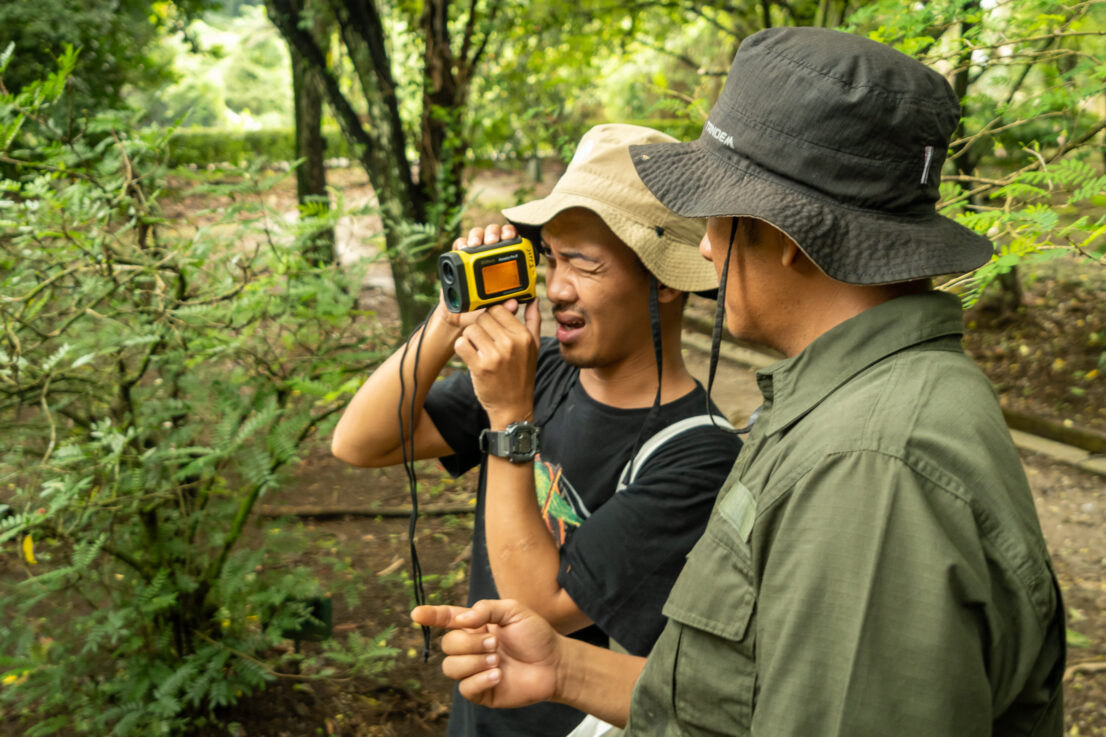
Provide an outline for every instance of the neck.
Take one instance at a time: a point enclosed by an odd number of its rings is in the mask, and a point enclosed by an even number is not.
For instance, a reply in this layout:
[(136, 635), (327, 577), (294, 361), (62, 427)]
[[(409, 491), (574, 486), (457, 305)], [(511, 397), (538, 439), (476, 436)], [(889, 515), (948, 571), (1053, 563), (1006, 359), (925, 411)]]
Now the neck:
[(797, 355), (816, 339), (831, 329), (871, 308), (900, 296), (928, 289), (928, 283), (919, 282), (904, 284), (869, 286), (846, 285), (835, 281), (831, 289), (822, 294), (809, 294), (811, 298), (803, 305), (797, 305), (798, 314), (805, 315), (806, 319), (795, 321), (778, 331), (774, 347), (788, 357)]
[[(580, 384), (591, 398), (605, 405), (626, 409), (648, 407), (652, 405), (657, 391), (655, 354), (651, 340), (638, 350), (617, 362), (599, 367), (585, 368), (580, 370)], [(687, 369), (682, 356), (680, 331), (678, 323), (675, 329), (662, 330), (663, 360), (661, 402), (666, 403), (676, 400), (694, 389), (695, 381)]]

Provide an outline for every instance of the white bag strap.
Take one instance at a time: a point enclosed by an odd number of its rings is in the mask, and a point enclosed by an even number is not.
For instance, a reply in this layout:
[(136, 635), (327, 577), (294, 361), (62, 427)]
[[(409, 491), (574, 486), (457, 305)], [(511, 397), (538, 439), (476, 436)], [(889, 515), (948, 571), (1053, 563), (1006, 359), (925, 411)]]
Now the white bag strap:
[(591, 715), (587, 715), (579, 724), (567, 737), (617, 737), (623, 734), (623, 730), (614, 726)]
[(640, 470), (651, 455), (671, 439), (689, 430), (713, 424), (734, 431), (733, 426), (724, 416), (703, 414), (684, 419), (663, 428), (652, 436), (643, 444), (636, 455), (626, 463), (619, 475), (619, 482), (616, 488), (616, 493), (624, 489), (635, 481)]

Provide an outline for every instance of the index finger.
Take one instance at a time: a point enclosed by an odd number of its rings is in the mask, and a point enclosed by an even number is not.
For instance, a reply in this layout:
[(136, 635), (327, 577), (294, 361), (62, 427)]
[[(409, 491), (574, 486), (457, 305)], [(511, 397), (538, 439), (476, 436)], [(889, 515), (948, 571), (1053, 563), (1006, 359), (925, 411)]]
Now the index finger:
[(506, 302), (494, 305), (485, 309), (485, 313), (489, 318), (494, 319), (497, 323), (508, 331), (508, 334), (513, 334), (518, 332), (517, 328), (522, 326), (516, 316), (518, 312), (519, 304), (516, 300), (510, 300)]
[(412, 610), (411, 615), (412, 620), (421, 625), (443, 628), (473, 627), (467, 620), (463, 625), (456, 619), (463, 614), (471, 614), (473, 610), (463, 607), (444, 605), (433, 606), (429, 605), (421, 605)]

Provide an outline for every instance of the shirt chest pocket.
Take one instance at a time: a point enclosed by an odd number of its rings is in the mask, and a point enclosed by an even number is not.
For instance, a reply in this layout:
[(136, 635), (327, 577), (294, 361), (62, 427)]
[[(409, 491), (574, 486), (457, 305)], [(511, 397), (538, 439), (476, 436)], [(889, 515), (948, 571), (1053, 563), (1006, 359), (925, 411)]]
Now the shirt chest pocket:
[(751, 556), (746, 542), (756, 509), (751, 495), (744, 499), (733, 494), (748, 493), (740, 484), (720, 501), (703, 536), (692, 550), (664, 608), (664, 614), (679, 625), (673, 656), (672, 707), (679, 725), (686, 733), (698, 735), (746, 733), (750, 726), (756, 691), (755, 622), (756, 597)]

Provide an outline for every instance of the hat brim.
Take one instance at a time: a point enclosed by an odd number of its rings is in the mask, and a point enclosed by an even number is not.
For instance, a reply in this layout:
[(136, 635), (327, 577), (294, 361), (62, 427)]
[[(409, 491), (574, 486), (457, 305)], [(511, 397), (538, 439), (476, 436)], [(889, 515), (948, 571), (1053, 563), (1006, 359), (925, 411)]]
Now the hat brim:
[(848, 283), (866, 285), (893, 283), (971, 271), (987, 262), (994, 253), (992, 243), (985, 237), (933, 211), (919, 214), (901, 215), (864, 209), (838, 202), (787, 179), (781, 178), (738, 156), (719, 157), (699, 140), (687, 143), (668, 143), (630, 146), (630, 155), (643, 182), (666, 207), (681, 215), (694, 218), (747, 216), (764, 220), (789, 235), (820, 269), (833, 279)]
[[(531, 240), (540, 236), (540, 229), (563, 211), (573, 208), (584, 208), (597, 214), (617, 237), (635, 252), (650, 271), (665, 285), (681, 291), (697, 293), (716, 289), (718, 285), (717, 275), (712, 264), (698, 256), (698, 243), (673, 237), (670, 230), (658, 235), (654, 227), (641, 223), (630, 214), (603, 201), (575, 192), (554, 192), (543, 198), (502, 210), (502, 214)], [(687, 249), (694, 249), (694, 257), (688, 258)]]

